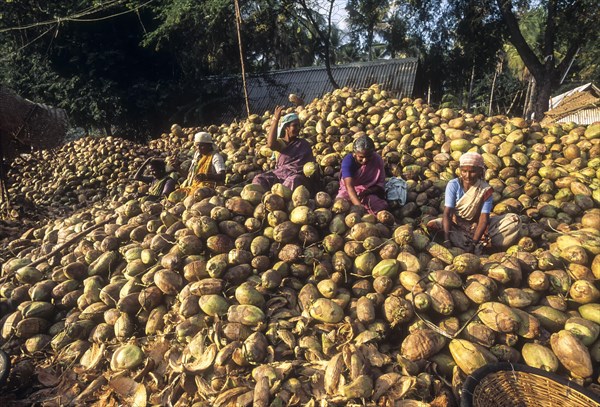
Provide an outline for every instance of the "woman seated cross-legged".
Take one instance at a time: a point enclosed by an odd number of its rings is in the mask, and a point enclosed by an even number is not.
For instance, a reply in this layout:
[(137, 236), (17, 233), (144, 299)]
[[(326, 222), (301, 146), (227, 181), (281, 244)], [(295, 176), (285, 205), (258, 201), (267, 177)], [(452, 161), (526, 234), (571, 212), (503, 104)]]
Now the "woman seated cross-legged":
[(350, 200), (353, 205), (362, 205), (369, 213), (376, 214), (381, 211), (388, 209), (388, 204), (385, 198), (385, 174), (384, 161), (375, 151), (374, 141), (367, 136), (360, 136), (353, 143), (353, 152), (345, 156), (342, 161), (340, 175), (340, 185), (337, 198), (344, 198)]
[(448, 247), (455, 246), (472, 253), (480, 254), (484, 248), (493, 248), (505, 249), (516, 242), (519, 237), (520, 227), (520, 219), (518, 215), (510, 213), (498, 216), (489, 217), (492, 209), (492, 188), (483, 180), (485, 168), (482, 156), (474, 151), (462, 155), (459, 160), (460, 177), (452, 180), (447, 184), (445, 194), (445, 207), (442, 217), (428, 222), (427, 227), (432, 232), (443, 231), (444, 237), (444, 246)]

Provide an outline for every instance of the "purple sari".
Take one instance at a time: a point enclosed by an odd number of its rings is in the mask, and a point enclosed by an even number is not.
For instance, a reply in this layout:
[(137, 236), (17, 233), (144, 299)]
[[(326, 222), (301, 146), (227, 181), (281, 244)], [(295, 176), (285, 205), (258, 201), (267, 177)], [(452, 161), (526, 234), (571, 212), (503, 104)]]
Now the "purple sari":
[[(360, 166), (352, 176), (355, 191), (358, 195), (368, 188), (376, 186), (380, 188), (382, 194), (385, 189), (385, 172), (383, 159), (378, 154), (374, 153), (372, 159), (365, 164)], [(359, 198), (361, 203), (369, 213), (375, 214), (380, 211), (388, 209), (388, 204), (386, 200), (375, 194), (370, 194)], [(344, 198), (349, 200), (349, 195), (340, 171), (340, 187), (336, 198)]]
[(262, 185), (268, 191), (275, 183), (281, 183), (292, 190), (301, 185), (306, 185), (310, 190), (309, 180), (303, 175), (303, 168), (304, 164), (315, 161), (310, 144), (305, 139), (299, 138), (295, 138), (281, 150), (274, 170), (259, 174), (254, 177), (253, 183)]

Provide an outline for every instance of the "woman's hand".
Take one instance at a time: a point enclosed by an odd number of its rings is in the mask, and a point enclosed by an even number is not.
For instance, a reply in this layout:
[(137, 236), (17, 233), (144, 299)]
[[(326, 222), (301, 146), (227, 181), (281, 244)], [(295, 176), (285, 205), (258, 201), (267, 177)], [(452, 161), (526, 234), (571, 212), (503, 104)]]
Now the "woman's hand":
[(342, 180), (342, 182), (344, 182), (350, 200), (353, 205), (361, 205), (360, 199), (358, 193), (357, 195), (354, 185), (353, 181), (354, 182), (352, 177), (347, 177)]
[(274, 110), (273, 116), (271, 120), (270, 127), (267, 136), (267, 147), (273, 150), (278, 151), (279, 149), (277, 141), (278, 135), (278, 126), (283, 110), (283, 106), (276, 106)]
[(358, 195), (359, 199), (361, 199), (369, 195), (376, 195), (381, 198), (385, 197), (384, 196), (384, 192), (380, 187), (376, 186), (372, 186), (361, 191)]
[(371, 192), (369, 188), (368, 188), (361, 191), (357, 194), (358, 198), (362, 200), (365, 197), (371, 194)]
[(278, 122), (281, 116), (284, 109), (284, 107), (279, 105), (275, 107), (273, 116), (273, 120), (277, 119)]
[(206, 174), (198, 174), (193, 178), (197, 181), (203, 181), (207, 180), (207, 178)]

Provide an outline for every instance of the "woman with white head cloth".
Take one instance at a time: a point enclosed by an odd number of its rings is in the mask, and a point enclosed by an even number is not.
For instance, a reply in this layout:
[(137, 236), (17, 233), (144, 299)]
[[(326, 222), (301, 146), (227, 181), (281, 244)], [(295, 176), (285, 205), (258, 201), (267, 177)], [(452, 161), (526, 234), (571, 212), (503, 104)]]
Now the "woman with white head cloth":
[(493, 205), (492, 199), (493, 189), (483, 180), (485, 168), (482, 156), (474, 152), (469, 152), (462, 155), (459, 160), (460, 177), (452, 180), (447, 184), (445, 192), (445, 206), (442, 218), (431, 221), (427, 225), (430, 230), (443, 230), (444, 236), (444, 247), (456, 246), (468, 252), (479, 254), (485, 248), (493, 247), (503, 249), (509, 247), (519, 238), (520, 218), (515, 214), (508, 214), (490, 217)]
[(282, 118), (283, 107), (277, 106), (275, 109), (268, 135), (267, 136), (267, 147), (279, 153), (275, 169), (255, 176), (252, 183), (261, 185), (267, 190), (277, 183), (281, 183), (292, 190), (302, 184), (311, 190), (310, 180), (303, 173), (303, 168), (304, 164), (315, 161), (310, 144), (304, 139), (299, 137), (299, 134), (301, 125), (297, 114), (293, 113), (287, 114)]
[(215, 187), (219, 185), (223, 185), (225, 178), (225, 166), (223, 158), (216, 150), (212, 137), (208, 132), (197, 132), (194, 137), (194, 147), (196, 150), (185, 181), (182, 185), (192, 191), (200, 187)]

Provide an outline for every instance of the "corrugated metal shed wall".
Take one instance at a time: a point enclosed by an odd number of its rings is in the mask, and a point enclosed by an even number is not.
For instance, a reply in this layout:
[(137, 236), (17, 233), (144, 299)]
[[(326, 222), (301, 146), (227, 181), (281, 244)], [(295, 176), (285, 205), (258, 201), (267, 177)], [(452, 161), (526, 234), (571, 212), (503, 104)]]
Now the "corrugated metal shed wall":
[[(289, 105), (288, 97), (290, 93), (294, 93), (302, 97), (307, 103), (333, 90), (324, 67), (308, 67), (289, 70), (274, 71), (259, 75), (251, 75), (247, 77), (247, 82), (251, 113), (261, 114), (277, 105)], [(347, 86), (356, 89), (363, 89), (377, 83), (396, 97), (414, 96), (418, 71), (418, 59), (413, 58), (385, 60), (332, 66), (332, 75), (339, 86), (343, 87)], [(243, 90), (240, 77), (211, 77), (210, 81), (224, 84), (223, 89), (229, 89), (230, 100), (220, 118), (220, 122), (231, 122), (235, 117), (245, 117), (245, 106), (243, 98)]]
[(600, 108), (591, 108), (589, 109), (583, 109), (579, 111), (570, 114), (558, 120), (559, 123), (574, 122), (581, 125), (587, 125), (591, 124), (595, 122), (600, 122)]

